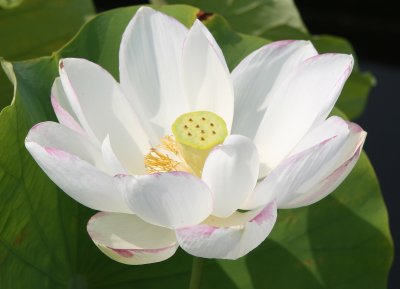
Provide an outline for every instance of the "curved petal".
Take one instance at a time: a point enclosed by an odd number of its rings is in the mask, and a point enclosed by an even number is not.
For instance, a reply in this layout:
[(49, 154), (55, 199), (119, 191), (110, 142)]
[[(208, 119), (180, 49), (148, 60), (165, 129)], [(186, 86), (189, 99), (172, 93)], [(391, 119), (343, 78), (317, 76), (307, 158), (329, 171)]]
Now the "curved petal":
[(284, 41), (279, 41), (266, 45), (255, 51), (242, 60), (232, 73), (232, 79), (234, 87), (235, 97), (234, 120), (232, 128), (232, 133), (247, 136), (252, 139), (257, 135), (261, 121), (271, 99), (270, 91), (280, 78), (285, 77), (303, 61), (318, 54), (310, 41), (298, 41), (286, 40)]
[(127, 174), (127, 172), (123, 165), (119, 160), (115, 154), (110, 141), (109, 135), (107, 135), (103, 142), (101, 147), (103, 159), (105, 163), (107, 170), (108, 173), (112, 175), (123, 174)]
[(314, 146), (317, 145), (325, 140), (327, 140), (341, 134), (347, 134), (350, 132), (348, 123), (340, 117), (336, 116), (331, 116), (323, 122), (314, 126), (301, 140), (290, 153), (289, 156), (294, 155)]
[(262, 243), (270, 233), (275, 223), (277, 215), (276, 203), (273, 201), (262, 209), (243, 213), (236, 212), (228, 218), (224, 219), (213, 217), (208, 218), (203, 224), (176, 230), (176, 236), (181, 247), (187, 252), (192, 255), (205, 258), (237, 259), (245, 255)]
[(198, 224), (210, 215), (213, 206), (212, 193), (205, 183), (198, 178), (188, 173), (182, 172), (171, 172), (169, 173), (159, 173), (148, 175), (135, 177), (127, 176), (119, 176), (115, 178), (116, 182), (124, 193), (129, 207), (142, 219), (152, 224), (173, 229)]
[(84, 134), (81, 134), (61, 124), (51, 121), (47, 121), (35, 125), (30, 130), (24, 142), (33, 142), (38, 144), (43, 147), (58, 149), (70, 154), (75, 155), (81, 159), (101, 169), (105, 168), (101, 153), (100, 147)]
[(340, 185), (353, 169), (360, 156), (365, 139), (366, 133), (358, 125), (351, 123), (349, 125), (351, 132), (343, 148), (337, 157), (336, 165), (329, 170), (329, 173), (310, 184), (295, 195), (292, 195), (290, 199), (282, 199), (279, 204), (279, 208), (295, 208), (309, 205), (319, 201), (331, 193)]
[(229, 71), (223, 55), (218, 45), (211, 34), (203, 24), (197, 19), (190, 30), (186, 39), (183, 51), (183, 72), (184, 86), (189, 103), (190, 111), (210, 111), (216, 113), (224, 119), (227, 125), (228, 131), (230, 131), (233, 115), (233, 107), (234, 103), (233, 96), (233, 89)]
[(78, 122), (76, 116), (73, 111), (68, 102), (68, 99), (62, 86), (61, 79), (57, 77), (54, 82), (51, 91), (51, 102), (55, 113), (59, 122), (67, 127), (80, 133), (85, 134), (85, 133), (81, 126)]
[(113, 183), (112, 177), (101, 171), (92, 164), (102, 167), (101, 151), (86, 138), (80, 134), (65, 127), (57, 123), (47, 122), (35, 126), (30, 131), (25, 141), (25, 146), (42, 169), (55, 184), (71, 197), (80, 203), (92, 209), (99, 210), (117, 212), (132, 212), (127, 206), (122, 195)]
[(234, 213), (242, 204), (252, 192), (257, 181), (259, 168), (259, 158), (256, 147), (247, 137), (236, 135), (231, 135), (224, 141), (223, 145), (217, 146), (209, 155), (206, 160), (203, 170), (202, 179), (210, 188), (214, 196), (214, 204), (213, 215), (223, 218), (227, 217)]
[(120, 48), (119, 59), (120, 79), (121, 85), (127, 96), (130, 103), (140, 118), (143, 126), (150, 136), (153, 145), (157, 145), (160, 138), (170, 133), (170, 126), (177, 117), (188, 110), (187, 101), (183, 90), (181, 65), (183, 44), (188, 30), (179, 22), (173, 18), (147, 7), (141, 7), (128, 25), (123, 35)]
[(143, 157), (149, 148), (149, 144), (147, 135), (141, 127), (139, 122), (136, 118), (134, 113), (127, 104), (126, 100), (118, 84), (108, 72), (96, 64), (84, 59), (67, 58), (60, 61), (60, 77), (69, 102), (81, 125), (88, 134), (101, 145), (107, 135), (109, 135), (116, 155), (118, 158), (131, 173), (138, 174), (145, 173), (143, 161)]
[(311, 127), (324, 121), (328, 115), (337, 99), (347, 78), (351, 72), (353, 64), (353, 57), (349, 55), (337, 54), (323, 54), (311, 58), (305, 61), (295, 69), (285, 78), (276, 83), (273, 90), (270, 95), (271, 99), (254, 141), (258, 148), (261, 156), (261, 162), (265, 164), (267, 168), (272, 169), (281, 162), (309, 130)]
[(315, 175), (321, 175), (321, 171), (325, 171), (332, 166), (332, 163), (336, 160), (335, 158), (344, 144), (346, 139), (346, 135), (340, 135), (324, 141), (319, 144), (286, 159), (278, 166), (268, 174), (266, 178), (257, 185), (251, 197), (246, 202), (242, 209), (251, 209), (259, 207), (277, 197), (279, 209), (282, 200), (290, 200), (291, 196), (302, 190), (304, 185), (309, 184), (310, 179), (315, 179)]
[(101, 212), (94, 215), (89, 221), (87, 225), (88, 232), (93, 241), (102, 252), (112, 259), (118, 262), (130, 265), (137, 265), (154, 263), (166, 260), (176, 252), (178, 246), (174, 231), (161, 227), (155, 226), (145, 222), (136, 216), (131, 214), (107, 213)]

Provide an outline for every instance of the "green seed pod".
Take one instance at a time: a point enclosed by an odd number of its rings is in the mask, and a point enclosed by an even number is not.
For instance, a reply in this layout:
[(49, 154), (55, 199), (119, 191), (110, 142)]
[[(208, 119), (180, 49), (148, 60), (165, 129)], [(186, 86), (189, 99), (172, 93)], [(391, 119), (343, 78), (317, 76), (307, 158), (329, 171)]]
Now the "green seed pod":
[(194, 170), (200, 176), (206, 158), (213, 147), (223, 142), (227, 136), (228, 133), (226, 125), (224, 120), (213, 112), (203, 111), (197, 111), (184, 114), (178, 117), (172, 125), (172, 131), (179, 146), (181, 152), (186, 161)]

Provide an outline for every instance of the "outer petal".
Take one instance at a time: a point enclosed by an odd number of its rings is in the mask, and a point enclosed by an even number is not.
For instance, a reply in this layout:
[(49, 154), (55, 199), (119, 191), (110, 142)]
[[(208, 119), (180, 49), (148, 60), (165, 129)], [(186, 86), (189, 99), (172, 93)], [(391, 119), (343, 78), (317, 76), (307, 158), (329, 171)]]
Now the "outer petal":
[(188, 111), (187, 101), (183, 90), (181, 65), (183, 44), (188, 30), (174, 18), (167, 16), (148, 7), (141, 7), (127, 27), (122, 38), (119, 57), (120, 61), (120, 81), (129, 101), (139, 116), (144, 127), (151, 137), (153, 145), (158, 144), (160, 137), (170, 133), (170, 126), (179, 115)]
[(294, 155), (314, 146), (322, 142), (338, 135), (344, 134), (348, 134), (350, 132), (348, 122), (337, 116), (331, 116), (322, 123), (314, 126), (301, 140), (290, 153), (290, 155)]
[(233, 96), (233, 89), (229, 71), (222, 53), (213, 37), (204, 25), (196, 19), (186, 39), (183, 51), (183, 74), (185, 89), (189, 101), (190, 111), (197, 111), (202, 110), (211, 111), (217, 114), (223, 118), (227, 124), (228, 130), (230, 130), (233, 116), (233, 107), (234, 103)]
[(85, 133), (81, 126), (77, 120), (77, 118), (69, 104), (68, 99), (62, 86), (60, 78), (56, 78), (53, 84), (51, 91), (51, 102), (55, 113), (60, 123), (80, 133), (85, 134)]
[(116, 155), (127, 169), (136, 174), (144, 173), (143, 156), (149, 149), (149, 144), (147, 135), (141, 127), (133, 112), (130, 108), (118, 84), (108, 72), (96, 64), (83, 59), (68, 58), (60, 60), (60, 77), (69, 102), (81, 125), (90, 136), (100, 144), (101, 144), (107, 135), (109, 135)]
[(290, 199), (291, 195), (301, 189), (302, 186), (322, 170), (326, 171), (326, 165), (328, 162), (331, 166), (333, 160), (345, 142), (345, 136), (341, 136), (339, 137), (334, 137), (325, 141), (291, 157), (282, 162), (279, 166), (272, 170), (262, 182), (257, 185), (251, 197), (247, 201), (243, 207), (243, 209), (250, 209), (259, 207), (273, 199), (277, 198), (278, 202), (284, 199)]
[(263, 47), (255, 51), (242, 60), (232, 73), (232, 78), (235, 94), (234, 122), (231, 133), (244, 135), (253, 139), (257, 134), (262, 119), (271, 99), (270, 91), (276, 83), (280, 81), (279, 79), (284, 78), (303, 61), (318, 54), (310, 41), (295, 41), (287, 40), (274, 42)]
[(270, 233), (275, 223), (277, 215), (276, 203), (273, 201), (264, 208), (259, 210), (251, 211), (244, 213), (237, 212), (228, 218), (224, 219), (213, 217), (208, 218), (204, 223), (193, 227), (183, 228), (176, 230), (177, 239), (181, 247), (190, 254), (200, 257), (209, 258), (232, 259), (237, 259), (245, 255), (262, 243)]
[(167, 259), (173, 255), (178, 247), (174, 231), (164, 228), (152, 225), (143, 221), (135, 215), (128, 214), (108, 213), (100, 212), (93, 216), (88, 223), (87, 229), (93, 241), (99, 248), (102, 252), (112, 259), (121, 263), (132, 265), (138, 265), (159, 262)]
[(80, 134), (69, 129), (57, 123), (47, 122), (35, 126), (30, 131), (25, 142), (25, 146), (39, 165), (52, 181), (71, 197), (82, 204), (93, 209), (98, 210), (117, 212), (132, 212), (127, 206), (122, 195), (114, 185), (111, 177), (92, 165), (94, 163), (98, 168), (102, 166), (101, 151), (86, 138)]
[(196, 177), (188, 173), (182, 172), (171, 172), (134, 177), (128, 176), (117, 176), (116, 181), (125, 194), (128, 205), (139, 217), (148, 222), (157, 225), (169, 228), (177, 228), (189, 226), (199, 223), (209, 216), (212, 210), (213, 201), (211, 192), (205, 183)]
[(331, 110), (339, 95), (346, 80), (351, 72), (353, 64), (353, 57), (348, 55), (336, 54), (322, 54), (306, 60), (289, 74), (286, 79), (279, 81), (271, 92), (271, 100), (270, 102), (259, 129), (259, 133), (255, 136), (254, 141), (259, 149), (262, 161), (269, 169), (273, 168), (281, 162), (309, 130), (314, 125), (323, 122)]
[[(256, 208), (269, 201), (270, 199), (277, 198), (278, 206), (280, 208), (296, 207), (296, 203), (306, 199), (311, 202), (313, 199), (317, 201), (323, 197), (321, 192), (318, 199), (318, 194), (311, 193), (314, 191), (319, 191), (319, 184), (330, 175), (339, 167), (352, 159), (365, 136), (361, 129), (356, 133), (349, 124), (341, 119), (336, 117), (332, 117), (309, 133), (301, 143), (297, 147), (305, 149), (292, 155), (275, 168), (256, 188), (253, 194), (247, 201), (244, 208)], [(314, 195), (314, 198), (309, 199), (309, 194)]]
[(225, 140), (223, 144), (215, 148), (208, 156), (203, 169), (202, 178), (205, 183), (209, 186), (214, 195), (214, 206), (213, 215), (224, 218), (229, 216), (237, 210), (252, 192), (257, 181), (259, 168), (259, 158), (256, 147), (247, 137), (236, 135), (231, 135)]
[(303, 189), (303, 191), (295, 195), (292, 195), (290, 199), (281, 200), (279, 206), (281, 208), (295, 208), (309, 205), (319, 201), (335, 190), (349, 174), (354, 167), (361, 153), (363, 144), (365, 140), (366, 134), (360, 127), (352, 123), (349, 123), (351, 133), (348, 138), (345, 145), (339, 154), (337, 164), (331, 169), (327, 175), (317, 180), (313, 184), (309, 184), (308, 188)]

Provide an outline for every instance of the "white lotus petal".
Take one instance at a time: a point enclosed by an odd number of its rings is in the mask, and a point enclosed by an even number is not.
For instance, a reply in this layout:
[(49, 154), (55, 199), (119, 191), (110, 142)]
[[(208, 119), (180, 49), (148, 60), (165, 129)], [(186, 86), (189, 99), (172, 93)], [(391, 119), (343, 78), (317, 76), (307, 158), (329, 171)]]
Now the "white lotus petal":
[(203, 169), (202, 176), (203, 181), (209, 186), (214, 195), (214, 209), (212, 214), (219, 217), (227, 217), (234, 213), (242, 204), (252, 192), (257, 181), (259, 166), (259, 158), (256, 147), (247, 137), (236, 135), (231, 135), (225, 140), (223, 144), (215, 148), (208, 156)]
[(73, 111), (69, 104), (68, 100), (62, 85), (60, 78), (56, 78), (53, 84), (51, 91), (51, 102), (55, 113), (59, 122), (64, 125), (82, 134), (86, 134), (82, 128), (78, 122), (76, 116)]
[(57, 186), (74, 199), (80, 203), (90, 208), (97, 210), (116, 212), (132, 212), (127, 206), (123, 196), (114, 185), (112, 177), (101, 171), (98, 167), (102, 167), (102, 163), (101, 153), (98, 147), (94, 146), (89, 140), (80, 134), (57, 123), (47, 122), (36, 125), (30, 131), (25, 142), (25, 146), (42, 169)]
[(342, 146), (338, 148), (337, 154), (324, 162), (318, 170), (308, 176), (306, 180), (303, 181), (301, 187), (297, 187), (295, 191), (299, 193), (310, 188), (319, 182), (323, 178), (327, 176), (331, 172), (340, 164), (346, 161), (350, 158), (355, 149), (355, 142), (352, 146), (353, 151), (341, 156), (343, 150), (347, 145), (348, 140), (351, 136), (349, 126), (347, 122), (339, 117), (335, 116), (332, 116), (324, 122), (316, 126), (304, 136), (302, 140), (296, 146), (290, 154), (292, 156), (299, 154), (330, 139), (339, 137), (344, 140)]
[(212, 193), (205, 183), (198, 178), (188, 173), (182, 172), (172, 172), (168, 173), (164, 173), (147, 175), (134, 177), (130, 176), (119, 176), (115, 178), (116, 182), (125, 194), (128, 205), (139, 217), (148, 222), (157, 225), (173, 229), (198, 224), (210, 215), (213, 206)]
[(177, 117), (185, 112), (189, 111), (186, 98), (183, 89), (181, 65), (183, 44), (188, 30), (179, 22), (173, 18), (147, 7), (141, 7), (127, 27), (122, 38), (119, 55), (120, 63), (120, 81), (129, 101), (139, 116), (146, 131), (150, 136), (153, 145), (158, 144), (160, 138), (170, 133), (170, 126)]
[(222, 53), (217, 43), (204, 25), (198, 20), (196, 20), (189, 32), (183, 50), (183, 74), (185, 90), (189, 101), (190, 111), (200, 111), (202, 110), (214, 112), (223, 118), (227, 125), (229, 132), (232, 124), (234, 102), (233, 97), (233, 89), (229, 71)]
[(347, 140), (348, 132), (328, 139), (310, 148), (292, 156), (286, 159), (278, 166), (268, 174), (266, 178), (256, 186), (252, 196), (248, 199), (241, 209), (250, 209), (257, 208), (267, 203), (276, 198), (278, 203), (279, 209), (285, 201), (289, 201), (292, 197), (292, 195), (302, 191), (303, 189), (311, 184), (310, 180), (315, 180), (316, 175), (322, 176), (329, 171), (336, 160), (338, 154)]
[(307, 181), (308, 185), (303, 185), (302, 190), (297, 192), (297, 194), (293, 194), (284, 199), (280, 200), (279, 208), (295, 208), (309, 205), (319, 201), (331, 193), (340, 185), (353, 169), (360, 155), (365, 140), (366, 134), (358, 125), (349, 122), (349, 127), (351, 132), (342, 148), (335, 159), (335, 165), (331, 166), (328, 172), (322, 175), (320, 174), (318, 179), (312, 179), (312, 181)]
[(337, 116), (331, 116), (323, 122), (316, 125), (306, 134), (290, 153), (290, 155), (294, 155), (314, 146), (326, 140), (341, 134), (348, 134), (350, 131), (349, 126), (347, 122), (341, 118)]
[(101, 147), (102, 151), (103, 160), (104, 160), (108, 173), (112, 175), (123, 174), (128, 174), (126, 170), (123, 166), (123, 165), (115, 154), (110, 141), (109, 135), (107, 135), (107, 136), (104, 140)]
[(181, 247), (187, 252), (195, 256), (206, 258), (237, 259), (245, 255), (262, 243), (270, 233), (275, 223), (277, 215), (276, 203), (273, 201), (262, 209), (241, 213), (237, 212), (228, 218), (223, 219), (214, 217), (210, 217), (203, 224), (176, 230), (176, 236)]
[(91, 136), (101, 144), (106, 136), (109, 134), (115, 153), (124, 165), (131, 173), (140, 174), (145, 172), (143, 161), (143, 155), (148, 151), (149, 147), (148, 137), (140, 125), (134, 113), (130, 108), (118, 84), (109, 73), (95, 63), (82, 59), (67, 58), (60, 61), (60, 74), (62, 83), (70, 104), (84, 130)]
[(53, 148), (61, 150), (78, 157), (101, 169), (104, 169), (104, 163), (102, 159), (101, 150), (99, 146), (90, 139), (87, 135), (79, 133), (61, 124), (55, 122), (48, 121), (37, 124), (31, 128), (26, 138), (25, 142), (34, 142), (43, 147)]
[(136, 216), (131, 214), (108, 213), (100, 212), (93, 216), (88, 222), (87, 229), (93, 241), (103, 253), (112, 259), (121, 263), (132, 265), (138, 265), (158, 262), (166, 260), (174, 254), (178, 247), (174, 231), (161, 227), (155, 226), (145, 222)]
[(304, 60), (318, 54), (310, 41), (298, 41), (286, 40), (271, 43), (255, 51), (242, 60), (232, 73), (232, 78), (235, 94), (234, 122), (232, 129), (232, 133), (247, 136), (252, 139), (256, 136), (262, 119), (271, 99), (270, 92), (274, 85), (284, 78)]
[(259, 133), (255, 136), (254, 140), (259, 150), (261, 157), (261, 162), (271, 169), (280, 163), (309, 130), (313, 126), (324, 121), (331, 110), (339, 95), (346, 80), (351, 72), (353, 64), (353, 57), (348, 55), (336, 54), (324, 54), (310, 58), (294, 69), (289, 76), (279, 81), (271, 92), (269, 105), (258, 131)]

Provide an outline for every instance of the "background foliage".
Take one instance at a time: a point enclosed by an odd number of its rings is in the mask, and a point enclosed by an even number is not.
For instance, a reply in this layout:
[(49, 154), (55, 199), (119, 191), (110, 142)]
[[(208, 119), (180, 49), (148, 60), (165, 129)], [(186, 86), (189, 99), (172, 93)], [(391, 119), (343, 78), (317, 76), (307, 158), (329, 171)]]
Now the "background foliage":
[[(91, 242), (85, 230), (87, 220), (94, 212), (73, 201), (48, 180), (26, 151), (23, 144), (27, 132), (32, 125), (44, 120), (55, 120), (49, 100), (50, 87), (57, 74), (58, 59), (64, 57), (84, 57), (102, 65), (118, 79), (118, 47), (123, 30), (137, 9), (133, 7), (111, 11), (97, 16), (89, 22), (69, 44), (51, 56), (22, 62), (2, 62), (3, 66), (15, 86), (14, 103), (0, 112), (0, 288), (180, 288), (187, 288), (191, 258), (181, 251), (168, 261), (157, 264), (133, 267), (119, 264), (102, 255)], [(339, 288), (344, 289), (385, 288), (387, 275), (392, 257), (392, 247), (386, 211), (381, 196), (377, 180), (367, 157), (363, 154), (354, 171), (335, 193), (316, 205), (301, 209), (280, 211), (278, 222), (269, 239), (249, 255), (237, 261), (207, 261), (203, 288), (277, 289), (300, 288)], [(216, 14), (204, 21), (221, 46), (231, 69), (244, 57), (252, 51), (269, 42), (265, 37), (251, 36), (233, 32), (225, 19)], [(187, 26), (191, 25), (200, 10), (187, 6), (166, 6), (157, 8), (177, 18)], [(321, 40), (319, 48), (334, 51), (351, 48), (345, 41), (334, 38), (325, 37), (325, 44)], [(307, 35), (301, 21), (285, 20), (289, 26)], [(342, 108), (349, 111), (351, 101), (342, 96)], [(355, 107), (359, 109), (362, 98), (352, 98)], [(289, 11), (293, 17), (298, 17), (294, 5)], [(275, 30), (273, 40), (284, 34)], [(363, 90), (368, 90), (367, 86), (360, 84)], [(273, 13), (286, 13), (278, 9)]]
[[(0, 0), (0, 56), (12, 61), (27, 59), (51, 54), (72, 38), (72, 37), (89, 16), (95, 14), (91, 0)], [(7, 105), (11, 102), (13, 89), (5, 74), (0, 69), (0, 109)]]

